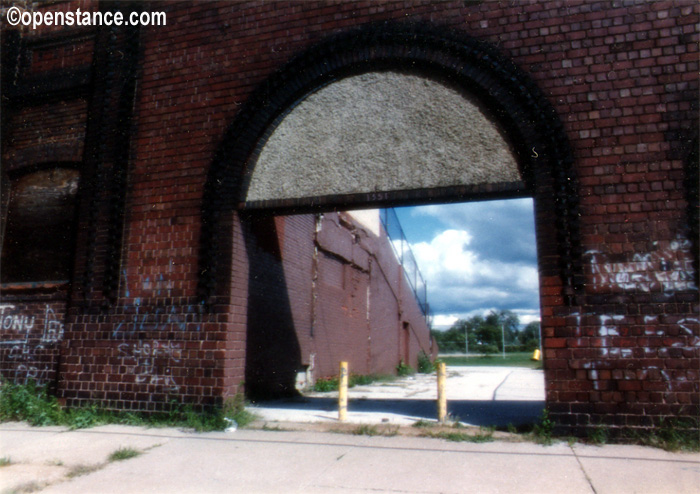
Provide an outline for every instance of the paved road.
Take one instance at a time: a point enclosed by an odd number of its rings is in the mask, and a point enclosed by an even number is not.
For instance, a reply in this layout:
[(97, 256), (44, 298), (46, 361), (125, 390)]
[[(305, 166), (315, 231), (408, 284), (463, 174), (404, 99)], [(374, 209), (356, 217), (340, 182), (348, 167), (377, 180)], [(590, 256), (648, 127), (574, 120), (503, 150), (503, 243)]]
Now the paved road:
[[(697, 493), (700, 482), (700, 454), (673, 454), (650, 448), (627, 446), (599, 447), (561, 443), (546, 447), (528, 443), (495, 442), (482, 444), (454, 443), (436, 439), (399, 436), (393, 437), (373, 437), (313, 432), (291, 432), (252, 430), (199, 434), (170, 429), (147, 429), (135, 427), (110, 426), (74, 431), (58, 428), (32, 428), (20, 423), (0, 424), (0, 452), (13, 463), (0, 468), (0, 492), (83, 493), (97, 494), (178, 493), (364, 493), (522, 493), (613, 494), (636, 493)], [(109, 454), (125, 446), (144, 452), (139, 457), (117, 462), (107, 462)], [(71, 472), (84, 474), (70, 478)]]
[[(543, 371), (521, 368), (497, 367), (449, 367), (447, 374), (448, 413), (466, 425), (485, 426), (499, 426), (533, 424), (539, 419), (545, 406)], [(410, 425), (419, 420), (436, 419), (437, 384), (435, 375), (417, 374), (390, 382), (354, 387), (349, 390), (349, 421), (355, 423), (388, 423), (400, 425)], [(337, 420), (337, 393), (308, 393), (299, 398), (256, 403), (253, 411), (266, 420), (272, 422), (324, 422), (331, 423)]]

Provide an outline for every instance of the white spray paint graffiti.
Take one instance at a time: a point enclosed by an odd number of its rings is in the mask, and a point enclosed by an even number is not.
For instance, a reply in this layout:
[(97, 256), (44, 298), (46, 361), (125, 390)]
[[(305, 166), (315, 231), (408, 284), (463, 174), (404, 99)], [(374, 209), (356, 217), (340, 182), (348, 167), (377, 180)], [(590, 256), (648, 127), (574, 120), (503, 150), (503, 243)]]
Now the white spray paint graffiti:
[(162, 385), (166, 391), (175, 392), (179, 390), (179, 386), (172, 374), (172, 364), (181, 362), (182, 350), (179, 344), (167, 341), (139, 341), (131, 343), (123, 343), (118, 346), (119, 352), (123, 359), (128, 362), (128, 372), (136, 376), (134, 382), (156, 385)]
[(576, 323), (576, 335), (582, 335), (584, 320), (588, 326), (586, 333), (597, 336), (597, 358), (581, 359), (575, 364), (576, 368), (588, 370), (588, 377), (592, 382), (594, 390), (608, 390), (607, 385), (600, 377), (600, 370), (613, 371), (612, 379), (632, 380), (647, 379), (652, 373), (658, 375), (657, 380), (663, 381), (666, 391), (675, 391), (677, 383), (689, 380), (685, 369), (665, 369), (653, 364), (640, 365), (634, 362), (633, 368), (618, 365), (620, 360), (629, 360), (635, 358), (635, 349), (621, 345), (620, 340), (621, 335), (626, 334), (626, 328), (639, 326), (639, 318), (643, 321), (641, 335), (631, 336), (657, 339), (656, 346), (640, 347), (645, 359), (660, 361), (670, 358), (670, 350), (686, 352), (696, 351), (700, 344), (700, 318), (684, 318), (674, 323), (664, 324), (659, 315), (630, 316), (617, 314), (613, 315), (574, 312), (570, 315)]
[[(596, 347), (598, 358), (576, 363), (581, 368), (586, 369), (595, 390), (607, 390), (606, 383), (599, 379), (601, 369), (611, 372), (612, 379), (647, 379), (654, 375), (663, 382), (666, 391), (673, 391), (677, 383), (687, 380), (685, 369), (662, 369), (651, 363), (642, 365), (638, 363), (631, 364), (635, 369), (619, 365), (619, 359), (630, 362), (639, 352), (646, 359), (659, 361), (670, 358), (673, 352), (691, 352), (700, 347), (697, 318), (686, 318), (674, 323), (664, 323), (658, 315), (631, 316), (616, 314), (585, 314), (589, 333), (597, 336)], [(679, 291), (699, 290), (695, 284), (692, 264), (691, 241), (680, 237), (672, 242), (665, 243), (653, 242), (654, 251), (634, 254), (630, 260), (614, 262), (605, 254), (597, 250), (586, 251), (588, 286), (593, 293), (599, 290), (645, 293), (656, 292), (670, 297)], [(621, 340), (628, 332), (631, 326), (636, 329), (633, 338), (641, 337), (649, 340), (649, 345), (632, 348)], [(577, 334), (581, 335), (582, 314), (576, 313)]]
[(619, 332), (617, 328), (617, 325), (625, 321), (625, 316), (621, 315), (615, 315), (611, 316), (603, 315), (599, 315), (600, 325), (598, 333), (600, 337), (613, 336), (619, 336)]
[[(3, 348), (2, 354), (4, 360), (11, 362), (14, 372), (14, 381), (20, 383), (26, 383), (31, 380), (43, 385), (50, 377), (52, 369), (52, 364), (46, 362), (46, 358), (55, 345), (63, 339), (64, 323), (58, 319), (54, 310), (47, 304), (45, 305), (43, 325), (33, 316), (29, 316), (17, 311), (15, 305), (3, 304), (0, 308), (0, 326), (3, 338), (0, 343)], [(36, 334), (35, 329), (41, 329), (41, 335)]]
[(668, 247), (661, 247), (658, 242), (653, 242), (656, 250), (646, 253), (634, 253), (631, 261), (621, 262), (611, 262), (607, 255), (597, 250), (589, 250), (583, 255), (588, 261), (588, 272), (591, 282), (591, 288), (615, 288), (624, 291), (640, 291), (646, 293), (656, 291), (660, 291), (670, 296), (677, 291), (698, 289), (694, 282), (694, 275), (692, 267), (691, 241), (680, 238), (669, 243)]
[(693, 331), (692, 326), (700, 326), (700, 320), (696, 318), (685, 318), (678, 321), (678, 326), (682, 331), (682, 332), (691, 337), (690, 344), (695, 347), (700, 347), (700, 336)]
[(150, 309), (143, 309), (140, 305), (140, 299), (135, 302), (137, 302), (134, 314), (124, 316), (124, 319), (120, 321), (116, 324), (112, 333), (112, 338), (128, 338), (135, 333), (141, 331), (176, 331), (183, 332), (188, 330), (200, 331), (201, 327), (201, 322), (194, 322), (201, 318), (202, 307), (190, 305), (185, 307), (183, 312), (178, 312), (175, 306), (169, 308), (163, 307), (157, 307)]
[[(174, 306), (167, 307), (159, 306), (148, 308), (143, 308), (141, 298), (137, 296), (134, 300), (135, 313), (126, 316), (115, 324), (112, 337), (116, 339), (126, 339), (132, 337), (136, 332), (145, 331), (200, 331), (203, 307), (199, 305), (191, 305), (183, 306), (180, 311)], [(159, 274), (153, 282), (148, 276), (141, 283), (141, 291), (151, 291), (157, 300), (163, 295), (172, 296), (173, 282), (166, 278), (163, 274)], [(122, 271), (125, 287), (125, 297), (130, 298), (129, 283), (127, 271)], [(169, 264), (169, 275), (173, 270), (172, 260)]]

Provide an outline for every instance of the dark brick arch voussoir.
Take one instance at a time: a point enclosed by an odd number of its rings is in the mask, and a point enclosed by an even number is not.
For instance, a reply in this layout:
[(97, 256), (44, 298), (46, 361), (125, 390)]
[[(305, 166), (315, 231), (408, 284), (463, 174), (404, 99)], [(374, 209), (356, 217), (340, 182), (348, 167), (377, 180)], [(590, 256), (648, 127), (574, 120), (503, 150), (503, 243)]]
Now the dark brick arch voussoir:
[(490, 44), (458, 32), (429, 26), (382, 23), (367, 26), (327, 38), (303, 52), (265, 80), (250, 96), (227, 131), (211, 165), (204, 190), (199, 260), (199, 295), (204, 303), (216, 294), (219, 262), (223, 242), (218, 240), (223, 213), (240, 208), (244, 201), (254, 165), (263, 146), (278, 124), (306, 96), (333, 82), (349, 76), (380, 70), (391, 70), (428, 76), (462, 90), (477, 98), (500, 124), (513, 148), (525, 183), (537, 201), (538, 193), (552, 195), (556, 218), (557, 246), (562, 280), (570, 296), (577, 292), (581, 284), (580, 254), (578, 228), (578, 193), (571, 148), (561, 121), (554, 108), (529, 75), (522, 70)]

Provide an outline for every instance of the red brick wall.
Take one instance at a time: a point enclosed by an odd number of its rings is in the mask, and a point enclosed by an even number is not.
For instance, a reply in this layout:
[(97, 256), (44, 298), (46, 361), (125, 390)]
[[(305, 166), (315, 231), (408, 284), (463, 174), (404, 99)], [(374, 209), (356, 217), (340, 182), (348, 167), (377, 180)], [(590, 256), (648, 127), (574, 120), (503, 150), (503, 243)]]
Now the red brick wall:
[[(0, 180), (3, 184), (1, 230), (5, 233), (5, 217), (8, 203), (9, 183), (13, 179), (57, 163), (73, 166), (82, 163), (88, 108), (86, 94), (68, 91), (48, 101), (32, 88), (46, 72), (62, 69), (71, 70), (91, 64), (93, 46), (91, 39), (81, 38), (80, 42), (70, 42), (66, 44), (42, 43), (46, 36), (58, 33), (62, 30), (43, 28), (35, 31), (26, 28), (23, 32), (24, 52), (14, 60), (7, 60), (7, 52), (14, 52), (6, 42), (9, 29), (3, 35), (3, 66), (12, 66), (10, 71), (3, 67), (3, 94), (2, 163)], [(60, 348), (65, 342), (67, 303), (71, 286), (53, 279), (29, 283), (5, 283), (0, 288), (0, 373), (2, 377), (23, 383), (33, 380), (55, 391), (60, 378), (57, 372)], [(66, 7), (89, 9), (90, 2), (74, 2)], [(42, 240), (47, 255), (51, 255), (51, 237)], [(44, 8), (49, 10), (64, 7), (53, 5)], [(3, 9), (3, 32), (6, 27)], [(0, 270), (10, 271), (5, 264)]]
[[(248, 310), (248, 281), (253, 279), (243, 226), (235, 214), (227, 216), (228, 256), (218, 277), (226, 287), (210, 312), (199, 313), (196, 295), (202, 187), (225, 132), (253, 89), (295, 55), (329, 35), (376, 20), (418, 21), (458, 30), (495, 45), (531, 77), (554, 106), (573, 148), (574, 168), (578, 176), (584, 287), (567, 307), (554, 249), (556, 220), (542, 191), (535, 195), (548, 406), (557, 422), (574, 430), (599, 422), (623, 426), (649, 425), (663, 415), (698, 415), (699, 383), (697, 266), (690, 266), (698, 242), (688, 237), (687, 196), (683, 183), (689, 145), (698, 130), (698, 24), (700, 9), (695, 2), (503, 2), (211, 3), (154, 3), (150, 9), (167, 11), (167, 25), (143, 28), (128, 174), (119, 293), (115, 303), (103, 309), (99, 290), (73, 308), (67, 326), (62, 393), (73, 400), (114, 398), (123, 407), (155, 407), (167, 393), (167, 372), (176, 372), (179, 399), (212, 401), (237, 391), (242, 380)], [(160, 342), (155, 382), (139, 382), (139, 341)], [(85, 61), (83, 49), (37, 56), (37, 67), (59, 67), (58, 59)], [(101, 217), (95, 245), (82, 245), (78, 265), (92, 252), (102, 253), (108, 239), (99, 233), (109, 221)], [(123, 326), (135, 331), (131, 337), (113, 336)], [(3, 143), (3, 159), (12, 149)], [(178, 356), (173, 344), (188, 356)]]
[(47, 385), (54, 390), (57, 382), (56, 365), (60, 345), (64, 337), (65, 293), (15, 297), (4, 293), (2, 303), (0, 303), (0, 329), (2, 336), (0, 343), (0, 372), (3, 377), (19, 383), (26, 383), (31, 380), (41, 385)]
[[(431, 354), (428, 327), (411, 290), (407, 284), (385, 233), (378, 237), (366, 230), (345, 213), (327, 213), (321, 218), (315, 215), (276, 216), (252, 215), (247, 222), (250, 228), (247, 255), (250, 270), (249, 285), (246, 389), (255, 396), (293, 392), (297, 374), (309, 370), (311, 379), (325, 378), (337, 375), (339, 363), (346, 360), (353, 374), (392, 374), (401, 360), (416, 367), (419, 350)], [(407, 331), (409, 355), (404, 355), (403, 321), (410, 322), (411, 332)]]

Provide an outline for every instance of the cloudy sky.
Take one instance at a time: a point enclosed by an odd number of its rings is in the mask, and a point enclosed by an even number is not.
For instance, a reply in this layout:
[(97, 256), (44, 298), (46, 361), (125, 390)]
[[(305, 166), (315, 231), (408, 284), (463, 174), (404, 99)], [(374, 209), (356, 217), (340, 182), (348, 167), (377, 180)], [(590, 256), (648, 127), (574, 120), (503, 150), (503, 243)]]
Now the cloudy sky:
[(447, 328), (457, 319), (487, 313), (492, 309), (508, 309), (518, 313), (522, 324), (539, 319), (539, 300), (533, 206), (531, 198), (522, 199), (402, 208), (396, 210), (405, 233), (428, 285), (428, 300), (435, 317), (433, 326), (437, 329)]

